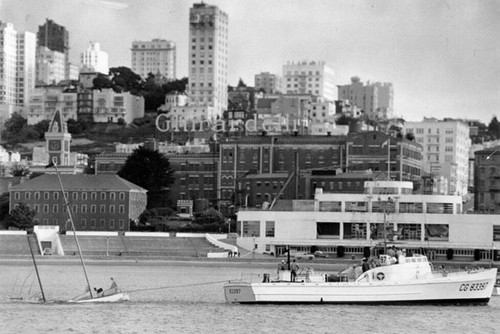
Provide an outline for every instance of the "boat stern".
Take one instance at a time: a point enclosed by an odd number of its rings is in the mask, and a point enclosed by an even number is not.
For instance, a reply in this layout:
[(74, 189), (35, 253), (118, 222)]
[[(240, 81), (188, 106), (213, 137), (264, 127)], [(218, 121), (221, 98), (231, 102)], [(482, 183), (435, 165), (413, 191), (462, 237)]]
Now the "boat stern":
[(230, 303), (251, 303), (256, 301), (254, 292), (252, 287), (250, 283), (238, 282), (229, 282), (224, 285), (224, 292), (226, 301)]

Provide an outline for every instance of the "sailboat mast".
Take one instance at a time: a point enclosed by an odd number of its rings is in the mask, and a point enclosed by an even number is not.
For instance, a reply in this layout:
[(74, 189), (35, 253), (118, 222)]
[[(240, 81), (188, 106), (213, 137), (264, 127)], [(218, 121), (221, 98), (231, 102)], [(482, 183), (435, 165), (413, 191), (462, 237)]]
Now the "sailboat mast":
[(28, 243), (30, 250), (34, 266), (36, 274), (41, 292), (44, 303), (46, 300), (42, 285), (40, 277), (38, 270), (37, 264), (35, 260), (33, 251), (29, 236), (30, 235), (27, 235)]
[(93, 298), (92, 291), (87, 273), (85, 263), (82, 254), (78, 239), (76, 235), (76, 231), (73, 220), (70, 206), (69, 205), (60, 175), (56, 165), (54, 162), (54, 167), (56, 171), (56, 173), (61, 189), (64, 201), (65, 206), (66, 206), (69, 217), (70, 222), (78, 252), (83, 269), (83, 270), (86, 280), (88, 288), (91, 298)]

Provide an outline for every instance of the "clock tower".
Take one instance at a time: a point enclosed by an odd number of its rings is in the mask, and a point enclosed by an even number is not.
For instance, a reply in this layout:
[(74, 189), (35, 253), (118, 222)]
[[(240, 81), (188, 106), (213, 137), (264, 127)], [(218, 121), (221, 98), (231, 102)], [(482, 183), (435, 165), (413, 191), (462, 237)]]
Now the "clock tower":
[(47, 131), (45, 134), (46, 146), (46, 151), (48, 154), (49, 159), (48, 163), (53, 162), (59, 166), (66, 166), (70, 164), (70, 146), (71, 134), (67, 130), (67, 125), (65, 120), (63, 116), (59, 110), (56, 111)]

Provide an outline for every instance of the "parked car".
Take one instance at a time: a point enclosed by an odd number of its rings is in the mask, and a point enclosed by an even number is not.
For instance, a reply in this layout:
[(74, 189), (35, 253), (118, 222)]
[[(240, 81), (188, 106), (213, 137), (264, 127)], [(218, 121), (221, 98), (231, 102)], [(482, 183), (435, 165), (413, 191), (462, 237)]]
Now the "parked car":
[[(315, 255), (310, 253), (304, 252), (296, 252), (292, 251), (291, 253), (290, 251), (290, 257), (298, 260), (305, 259), (311, 260), (315, 258)], [(288, 256), (287, 252), (286, 251), (283, 255)]]
[(324, 251), (316, 251), (314, 254), (315, 257), (322, 258), (328, 258), (329, 256), (328, 254), (323, 252)]

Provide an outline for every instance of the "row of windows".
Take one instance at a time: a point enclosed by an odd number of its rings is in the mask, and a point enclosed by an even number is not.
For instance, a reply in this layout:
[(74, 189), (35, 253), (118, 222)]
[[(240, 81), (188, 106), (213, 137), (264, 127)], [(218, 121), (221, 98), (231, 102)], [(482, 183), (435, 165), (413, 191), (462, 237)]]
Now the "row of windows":
[[(102, 230), (109, 229), (113, 229), (117, 227), (120, 229), (125, 229), (125, 219), (118, 219), (118, 221), (111, 219), (107, 221), (104, 219), (99, 219), (99, 229)], [(81, 219), (79, 222), (79, 229), (97, 229), (97, 219), (91, 219), (89, 220), (85, 219)], [(41, 219), (43, 220), (38, 219), (34, 219), (35, 224), (40, 224), (42, 221), (44, 225), (48, 225), (49, 223), (53, 225), (59, 225), (59, 219), (52, 219), (51, 221), (47, 218)]]
[[(90, 192), (90, 200), (97, 200), (99, 195), (99, 200), (116, 200), (117, 196), (117, 192)], [(48, 191), (44, 192), (34, 192), (32, 197), (36, 200), (40, 200), (43, 193), (43, 199), (47, 200), (51, 199), (58, 200), (60, 197), (61, 192), (59, 191), (51, 192)], [(88, 200), (89, 196), (89, 192), (65, 192), (66, 198), (74, 200)], [(126, 200), (125, 192), (118, 192), (118, 200)], [(24, 199), (30, 200), (33, 192), (24, 192)], [(17, 200), (21, 200), (21, 192), (15, 192), (13, 197)]]
[[(98, 213), (103, 214), (116, 214), (116, 205), (109, 205), (109, 206), (102, 204), (98, 206), (94, 204), (90, 205), (83, 204), (79, 206), (75, 204), (71, 206), (71, 211), (75, 214), (80, 213), (84, 214), (89, 213), (94, 214)], [(32, 209), (38, 213), (59, 213), (61, 207), (63, 213), (67, 212), (67, 208), (66, 205), (52, 204), (54, 205), (44, 204), (34, 204)], [(125, 205), (118, 205), (118, 214), (125, 214)], [(27, 205), (29, 208), (30, 206), (28, 203)]]

